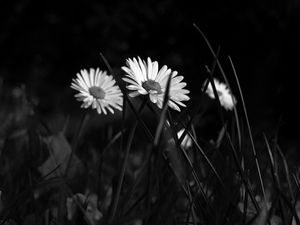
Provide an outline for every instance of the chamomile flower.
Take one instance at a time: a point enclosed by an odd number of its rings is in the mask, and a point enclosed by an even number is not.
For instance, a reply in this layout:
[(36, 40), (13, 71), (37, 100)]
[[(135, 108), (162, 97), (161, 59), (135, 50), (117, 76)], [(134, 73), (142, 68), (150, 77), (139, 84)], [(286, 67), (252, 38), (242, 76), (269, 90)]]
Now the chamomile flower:
[(95, 108), (100, 115), (102, 113), (107, 114), (107, 110), (114, 114), (114, 109), (122, 110), (122, 106), (123, 102), (122, 93), (119, 87), (115, 84), (116, 82), (111, 75), (107, 75), (107, 71), (101, 71), (98, 67), (95, 71), (95, 69), (91, 68), (90, 71), (85, 70), (81, 70), (80, 73), (77, 73), (77, 78), (72, 80), (71, 87), (80, 92), (74, 96), (79, 100), (83, 102), (81, 106), (83, 108), (87, 108), (91, 106), (94, 110)]
[(150, 100), (160, 108), (162, 108), (167, 84), (169, 76), (171, 75), (168, 106), (180, 112), (179, 106), (187, 106), (181, 101), (185, 101), (189, 100), (188, 94), (190, 90), (184, 89), (186, 83), (182, 81), (184, 77), (178, 75), (177, 71), (171, 71), (165, 64), (160, 70), (157, 61), (152, 62), (150, 58), (148, 57), (146, 62), (138, 57), (138, 59), (134, 58), (126, 61), (127, 66), (121, 67), (126, 73), (126, 77), (122, 79), (130, 84), (126, 88), (132, 91), (129, 95), (131, 97), (135, 97), (139, 95), (149, 95)]
[[(215, 77), (214, 80), (214, 85), (215, 85), (218, 96), (221, 106), (222, 106), (227, 110), (232, 110), (235, 104), (237, 103), (236, 98), (235, 98), (226, 84), (219, 82)], [(210, 84), (212, 83), (207, 80), (204, 83), (202, 89), (205, 86), (206, 82), (209, 82), (208, 87), (207, 85), (206, 93), (210, 98), (215, 99), (215, 97), (212, 85)]]

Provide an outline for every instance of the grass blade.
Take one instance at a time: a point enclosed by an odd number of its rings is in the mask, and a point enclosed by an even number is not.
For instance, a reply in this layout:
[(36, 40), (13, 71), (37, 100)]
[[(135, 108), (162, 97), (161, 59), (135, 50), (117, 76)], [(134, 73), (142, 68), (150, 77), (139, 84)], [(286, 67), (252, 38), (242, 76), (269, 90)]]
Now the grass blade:
[[(232, 67), (235, 77), (239, 90), (240, 96), (242, 100), (242, 104), (246, 121), (249, 134), (252, 148), (253, 154), (255, 159), (256, 167), (258, 175), (262, 193), (263, 193), (264, 199), (266, 199), (265, 190), (262, 178), (257, 155), (253, 139), (252, 134), (251, 128), (249, 122), (246, 108), (239, 82), (238, 78), (237, 77), (235, 69), (233, 65), (233, 63), (231, 63)], [(228, 82), (223, 69), (212, 47), (210, 43), (204, 34), (199, 27), (195, 24), (194, 25), (194, 26), (198, 31), (201, 35), (205, 41), (211, 52), (214, 57), (216, 58), (217, 64), (225, 81), (229, 88), (230, 88), (229, 82)]]
[(262, 192), (264, 199), (266, 202), (266, 197), (265, 190), (263, 182), (259, 164), (258, 159), (257, 153), (255, 147), (253, 138), (251, 128), (249, 121), (245, 103), (243, 96), (243, 95), (237, 74), (233, 63), (232, 62), (231, 58), (229, 57), (230, 62), (233, 70), (233, 73), (235, 77), (238, 88), (242, 103), (244, 113), (248, 130), (250, 140), (252, 148), (253, 154), (255, 161), (257, 171)]
[(125, 154), (122, 166), (120, 173), (120, 176), (119, 176), (117, 188), (114, 200), (112, 207), (112, 209), (109, 221), (111, 222), (114, 218), (115, 218), (119, 200), (120, 195), (124, 177), (129, 155), (130, 150), (132, 141), (135, 133), (135, 130), (137, 126), (137, 122), (135, 122), (130, 131), (128, 140), (125, 152)]

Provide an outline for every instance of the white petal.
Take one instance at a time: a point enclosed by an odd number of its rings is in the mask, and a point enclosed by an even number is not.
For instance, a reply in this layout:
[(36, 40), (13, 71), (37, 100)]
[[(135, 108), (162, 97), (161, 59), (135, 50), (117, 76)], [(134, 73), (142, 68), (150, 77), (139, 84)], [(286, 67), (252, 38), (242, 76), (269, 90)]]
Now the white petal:
[(148, 57), (147, 60), (147, 65), (148, 67), (147, 69), (148, 81), (149, 79), (152, 80), (152, 74), (153, 72), (151, 59)]
[(170, 107), (171, 108), (172, 108), (180, 112), (180, 109), (174, 102), (170, 101), (169, 100), (168, 104)]
[(158, 100), (156, 95), (150, 94), (149, 97), (152, 102), (156, 104)]
[(155, 81), (158, 81), (156, 82), (161, 83), (161, 80), (166, 76), (166, 72), (168, 69), (166, 65), (164, 65), (159, 71), (155, 79)]
[(137, 91), (129, 93), (130, 98), (131, 97), (135, 97), (141, 94), (142, 93), (140, 93)]
[(124, 81), (134, 85), (138, 85), (136, 84), (140, 85), (134, 80), (130, 79), (126, 77), (121, 79), (124, 80)]

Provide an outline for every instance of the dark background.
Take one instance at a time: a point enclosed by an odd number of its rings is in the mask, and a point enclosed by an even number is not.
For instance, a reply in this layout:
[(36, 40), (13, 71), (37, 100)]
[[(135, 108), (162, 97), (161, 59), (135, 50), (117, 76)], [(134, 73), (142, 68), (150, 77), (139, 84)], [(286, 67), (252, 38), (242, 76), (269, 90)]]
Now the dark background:
[(40, 111), (46, 113), (57, 111), (68, 112), (79, 109), (78, 104), (73, 97), (74, 92), (69, 87), (72, 79), (80, 69), (92, 67), (106, 68), (98, 53), (103, 53), (113, 68), (120, 74), (119, 68), (124, 65), (127, 57), (140, 56), (144, 58), (149, 56), (163, 65), (164, 64), (184, 75), (191, 93), (192, 103), (196, 104), (202, 83), (206, 78), (205, 65), (211, 65), (213, 59), (205, 43), (193, 25), (195, 22), (205, 34), (215, 49), (220, 48), (220, 59), (236, 96), (237, 90), (227, 56), (231, 56), (236, 68), (244, 95), (251, 123), (260, 130), (273, 130), (280, 123), (280, 135), (287, 139), (297, 139), (299, 135), (298, 87), (300, 38), (298, 32), (300, 25), (300, 3), (296, 0), (276, 1), (272, 0), (242, 1), (235, 0), (219, 1), (201, 1), (197, 2), (164, 0), (160, 1), (77, 1), (67, 2), (24, 0), (17, 1), (3, 0), (0, 3), (0, 73), (5, 85), (12, 86), (25, 84), (28, 92), (38, 98)]

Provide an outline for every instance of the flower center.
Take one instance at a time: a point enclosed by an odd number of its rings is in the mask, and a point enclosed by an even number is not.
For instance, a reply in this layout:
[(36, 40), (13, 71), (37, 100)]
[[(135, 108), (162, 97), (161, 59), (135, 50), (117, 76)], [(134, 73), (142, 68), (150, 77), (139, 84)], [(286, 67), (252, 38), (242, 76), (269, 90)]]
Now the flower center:
[(159, 94), (163, 93), (162, 92), (161, 87), (159, 83), (153, 80), (148, 80), (142, 83), (142, 87), (148, 92), (151, 90), (155, 91)]
[(106, 94), (104, 90), (102, 88), (95, 86), (93, 86), (89, 88), (89, 92), (94, 98), (99, 99), (104, 99)]

